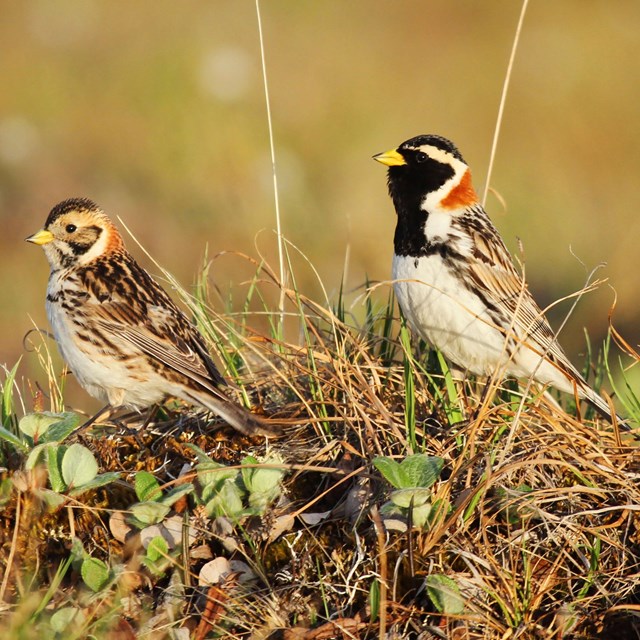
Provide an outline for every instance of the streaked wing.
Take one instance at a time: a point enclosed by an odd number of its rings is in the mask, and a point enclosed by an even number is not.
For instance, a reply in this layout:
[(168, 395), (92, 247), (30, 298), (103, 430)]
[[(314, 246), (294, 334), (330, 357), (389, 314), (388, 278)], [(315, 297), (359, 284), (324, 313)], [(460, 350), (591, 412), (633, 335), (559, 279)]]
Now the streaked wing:
[(165, 366), (191, 379), (199, 385), (209, 388), (214, 388), (225, 383), (209, 356), (200, 337), (184, 316), (178, 317), (169, 309), (163, 307), (149, 306), (145, 315), (137, 318), (138, 322), (134, 323), (131, 314), (131, 304), (125, 303), (108, 302), (96, 305), (94, 321), (110, 341), (116, 343), (123, 341)]
[(195, 381), (199, 385), (211, 389), (227, 384), (210, 357), (203, 339), (194, 326), (175, 304), (161, 286), (127, 253), (123, 252), (97, 263), (95, 267), (83, 270), (80, 278), (92, 296), (86, 305), (92, 308), (84, 315), (88, 324), (95, 323), (96, 327), (113, 344), (124, 343), (169, 368)]
[(515, 317), (514, 328), (515, 333), (523, 342), (528, 343), (542, 355), (579, 379), (583, 378), (567, 358), (546, 318), (531, 295), (525, 283), (513, 264), (511, 257), (492, 224), (488, 235), (475, 230), (471, 233), (474, 245), (474, 257), (478, 259), (468, 265), (469, 275), (475, 286), (482, 291), (489, 302), (505, 312), (505, 316), (510, 319)]

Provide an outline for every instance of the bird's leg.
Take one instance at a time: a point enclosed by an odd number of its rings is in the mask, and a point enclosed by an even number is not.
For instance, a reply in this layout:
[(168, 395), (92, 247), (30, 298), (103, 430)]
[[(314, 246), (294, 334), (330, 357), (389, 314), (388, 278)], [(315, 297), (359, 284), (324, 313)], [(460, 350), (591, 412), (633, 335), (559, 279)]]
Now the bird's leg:
[(153, 405), (146, 410), (146, 411), (143, 415), (143, 421), (141, 425), (137, 427), (129, 427), (126, 421), (127, 416), (123, 416), (123, 419), (115, 421), (116, 424), (135, 440), (141, 451), (149, 447), (142, 440), (141, 435), (150, 424), (156, 413), (159, 405)]
[(95, 423), (101, 418), (105, 416), (109, 417), (116, 411), (118, 407), (113, 407), (109, 404), (100, 409), (95, 415), (90, 418), (77, 429), (76, 432), (80, 432), (84, 430)]
[[(117, 417), (112, 420), (113, 424), (128, 435), (132, 436), (143, 446), (139, 438), (139, 434), (145, 430), (153, 419), (158, 408), (158, 405), (153, 405), (143, 411), (135, 410), (132, 412), (125, 413)], [(137, 418), (142, 418), (141, 424), (137, 424)], [(134, 421), (133, 427), (128, 425)], [(124, 408), (124, 405), (117, 408), (120, 409)]]
[(148, 408), (147, 412), (140, 430), (144, 430), (148, 427), (155, 415), (160, 405), (155, 404)]

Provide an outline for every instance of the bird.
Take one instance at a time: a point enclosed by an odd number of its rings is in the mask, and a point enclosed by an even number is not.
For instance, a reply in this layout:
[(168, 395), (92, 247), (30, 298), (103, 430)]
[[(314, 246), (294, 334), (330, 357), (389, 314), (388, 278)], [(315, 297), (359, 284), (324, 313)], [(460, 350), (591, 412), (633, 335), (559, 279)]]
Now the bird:
[(535, 301), (499, 233), (480, 202), (473, 186), (470, 168), (453, 142), (437, 134), (415, 136), (389, 151), (375, 155), (373, 159), (387, 167), (388, 190), (397, 214), (392, 265), (392, 275), (395, 293), (402, 312), (413, 332), (439, 350), (448, 361), (458, 368), (482, 378), (497, 374), (529, 379), (585, 400), (611, 422), (612, 414), (609, 404), (588, 383), (567, 357), (543, 313)]
[(47, 316), (62, 357), (81, 385), (88, 393), (114, 409), (123, 407), (139, 410), (161, 403), (169, 397), (177, 397), (190, 404), (206, 408), (245, 435), (266, 434), (271, 432), (265, 421), (232, 401), (223, 390), (228, 385), (211, 358), (202, 335), (166, 292), (133, 257), (126, 249), (121, 235), (111, 220), (95, 202), (86, 198), (69, 198), (52, 208), (42, 229), (25, 240), (42, 247), (50, 266), (46, 298)]

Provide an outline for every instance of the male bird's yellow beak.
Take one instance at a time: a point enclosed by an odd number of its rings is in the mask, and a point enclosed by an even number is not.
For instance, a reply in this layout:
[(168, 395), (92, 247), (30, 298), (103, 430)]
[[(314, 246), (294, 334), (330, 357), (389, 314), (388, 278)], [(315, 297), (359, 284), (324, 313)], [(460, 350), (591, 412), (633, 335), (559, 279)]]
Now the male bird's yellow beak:
[(373, 159), (387, 166), (399, 166), (406, 165), (406, 161), (402, 155), (395, 149), (382, 153), (373, 156)]
[(43, 229), (30, 236), (25, 239), (27, 241), (39, 245), (45, 245), (53, 241), (54, 237), (52, 233), (47, 230)]

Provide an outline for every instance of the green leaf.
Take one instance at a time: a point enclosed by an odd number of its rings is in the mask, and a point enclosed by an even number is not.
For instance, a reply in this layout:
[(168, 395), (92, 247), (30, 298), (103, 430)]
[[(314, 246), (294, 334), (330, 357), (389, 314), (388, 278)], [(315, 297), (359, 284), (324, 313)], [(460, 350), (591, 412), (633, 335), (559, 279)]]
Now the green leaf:
[(437, 356), (444, 378), (449, 402), (445, 404), (445, 411), (450, 424), (457, 424), (463, 420), (464, 416), (460, 407), (460, 402), (455, 382), (451, 370), (442, 353), (437, 349)]
[(97, 593), (106, 586), (110, 579), (110, 571), (108, 566), (101, 560), (87, 556), (84, 560), (81, 567), (81, 575), (84, 582), (91, 590)]
[(184, 496), (187, 495), (193, 491), (195, 487), (192, 483), (187, 483), (175, 487), (164, 495), (160, 500), (161, 503), (170, 506)]
[(38, 464), (41, 454), (43, 454), (47, 448), (51, 447), (52, 445), (44, 443), (46, 444), (41, 444), (34, 447), (29, 454), (25, 463), (25, 469), (28, 470), (32, 469)]
[(200, 492), (200, 502), (205, 504), (218, 495), (224, 490), (225, 486), (230, 485), (233, 491), (239, 495), (241, 500), (244, 497), (245, 493), (244, 487), (240, 481), (239, 472), (238, 472), (232, 477), (223, 477), (222, 481), (205, 485)]
[(60, 421), (63, 417), (63, 415), (46, 412), (34, 413), (27, 414), (20, 419), (19, 424), (20, 431), (31, 438), (36, 445), (45, 432), (54, 424)]
[(130, 507), (131, 514), (137, 522), (133, 523), (139, 526), (141, 523), (142, 527), (161, 522), (171, 510), (169, 506), (158, 502), (150, 501), (135, 504)]
[(264, 513), (269, 505), (276, 500), (280, 496), (281, 490), (279, 485), (276, 486), (264, 491), (254, 491), (249, 494), (248, 503), (254, 512), (260, 515)]
[(427, 488), (432, 486), (439, 477), (445, 460), (436, 456), (430, 456), (423, 454), (415, 454), (406, 457), (400, 464), (388, 457), (380, 457), (374, 458), (373, 463), (376, 468), (391, 485), (398, 489), (419, 488)]
[(84, 560), (88, 555), (84, 549), (82, 542), (79, 538), (75, 537), (71, 541), (70, 555), (70, 559), (72, 563), (74, 570), (79, 571)]
[(77, 414), (73, 412), (65, 412), (57, 415), (61, 419), (51, 425), (48, 429), (42, 436), (42, 442), (61, 442), (68, 436), (75, 431), (81, 420), (81, 417)]
[(439, 613), (454, 614), (462, 614), (464, 610), (464, 600), (460, 593), (458, 586), (451, 578), (441, 574), (432, 574), (427, 577), (425, 581), (428, 596)]
[(62, 476), (68, 488), (76, 488), (86, 484), (93, 480), (96, 476), (98, 472), (98, 464), (93, 454), (87, 448), (82, 445), (75, 443), (68, 448), (62, 460)]
[(425, 528), (425, 526), (431, 513), (433, 508), (431, 504), (427, 503), (420, 506), (414, 506), (412, 513), (412, 519), (414, 527), (421, 529)]
[(196, 468), (198, 481), (202, 487), (209, 485), (222, 485), (227, 479), (235, 479), (239, 474), (239, 470), (229, 468), (222, 464), (212, 461), (198, 464)]
[(51, 617), (50, 622), (50, 626), (53, 631), (58, 634), (62, 634), (71, 626), (77, 627), (83, 624), (86, 618), (85, 612), (78, 608), (69, 606), (57, 610)]
[(30, 615), (29, 618), (31, 622), (38, 620), (40, 615), (49, 605), (54, 595), (59, 594), (60, 586), (68, 571), (71, 564), (71, 558), (67, 558), (66, 560), (60, 562), (54, 574), (50, 579), (49, 586), (44, 594), (40, 593), (38, 597), (37, 605)]
[(407, 437), (410, 445), (414, 450), (417, 446), (416, 439), (416, 411), (415, 388), (415, 368), (414, 359), (412, 355), (410, 333), (406, 323), (406, 319), (402, 317), (400, 333), (399, 337), (403, 348), (403, 352), (405, 397), (405, 424), (407, 431)]
[(415, 454), (406, 457), (400, 464), (403, 477), (406, 477), (410, 484), (404, 486), (427, 488), (432, 486), (438, 479), (444, 465), (444, 460), (436, 456), (430, 456), (423, 454)]
[(277, 486), (267, 491), (255, 491), (250, 493), (248, 500), (249, 505), (255, 514), (260, 515), (266, 512), (267, 507), (279, 497), (280, 493), (280, 490)]
[(52, 510), (54, 510), (58, 508), (64, 504), (66, 500), (65, 496), (48, 489), (38, 489), (34, 491), (34, 494)]
[(0, 481), (0, 509), (4, 507), (10, 500), (12, 495), (13, 487), (13, 482), (11, 478), (7, 477)]
[(167, 541), (161, 536), (157, 536), (150, 540), (146, 553), (147, 558), (152, 562), (156, 562), (167, 557), (169, 553), (169, 549)]
[(46, 463), (51, 487), (56, 493), (60, 493), (64, 492), (68, 485), (65, 481), (62, 474), (62, 465), (64, 457), (68, 449), (62, 445), (57, 446), (48, 444), (45, 448), (46, 456)]
[(162, 491), (159, 483), (153, 475), (147, 471), (139, 471), (135, 476), (135, 492), (137, 497), (140, 502), (153, 501), (159, 500), (162, 496)]
[(413, 502), (413, 507), (425, 505), (432, 498), (432, 493), (430, 489), (418, 488), (407, 488), (393, 491), (390, 496), (391, 501), (398, 506), (405, 508), (409, 508)]
[(150, 540), (144, 557), (142, 557), (142, 564), (156, 576), (162, 576), (172, 561), (168, 558), (169, 552), (168, 542), (161, 536), (156, 536)]
[[(259, 492), (271, 492), (275, 489), (278, 489), (281, 481), (285, 474), (285, 470), (281, 468), (254, 466), (256, 467), (248, 467), (243, 465), (255, 465), (259, 464), (256, 458), (252, 456), (246, 456), (242, 462), (242, 476), (244, 484), (250, 493)], [(278, 465), (283, 462), (278, 456), (271, 456), (264, 460), (262, 464), (267, 465)]]
[(242, 466), (241, 471), (243, 483), (248, 490), (251, 491), (252, 477), (256, 469), (249, 465), (255, 465), (260, 464), (255, 456), (247, 455), (242, 461)]
[(209, 517), (228, 516), (232, 518), (243, 514), (242, 491), (234, 482), (226, 481), (212, 499), (207, 502), (205, 507)]
[(379, 614), (380, 604), (380, 584), (378, 580), (372, 580), (370, 586), (370, 590), (369, 599), (371, 615), (371, 622), (375, 623), (378, 618)]
[(196, 496), (199, 504), (206, 504), (210, 500), (216, 495), (218, 494), (222, 486), (222, 485), (207, 484), (203, 486), (199, 493)]
[[(285, 473), (283, 469), (279, 468), (271, 468), (264, 466), (244, 466), (247, 465), (255, 465), (260, 464), (254, 456), (246, 456), (242, 462), (242, 474), (243, 482), (249, 493), (249, 505), (258, 513), (263, 513), (267, 506), (279, 496), (281, 492), (281, 488), (280, 484)], [(264, 460), (262, 464), (267, 465), (273, 465), (282, 464), (282, 460), (277, 456), (273, 455)]]
[(411, 485), (408, 484), (408, 479), (400, 464), (388, 457), (375, 457), (373, 461), (374, 466), (389, 483), (396, 488), (401, 489)]
[(106, 473), (100, 474), (90, 481), (68, 491), (69, 496), (77, 496), (89, 490), (95, 489), (104, 486), (113, 482), (121, 477), (119, 472), (108, 472)]

